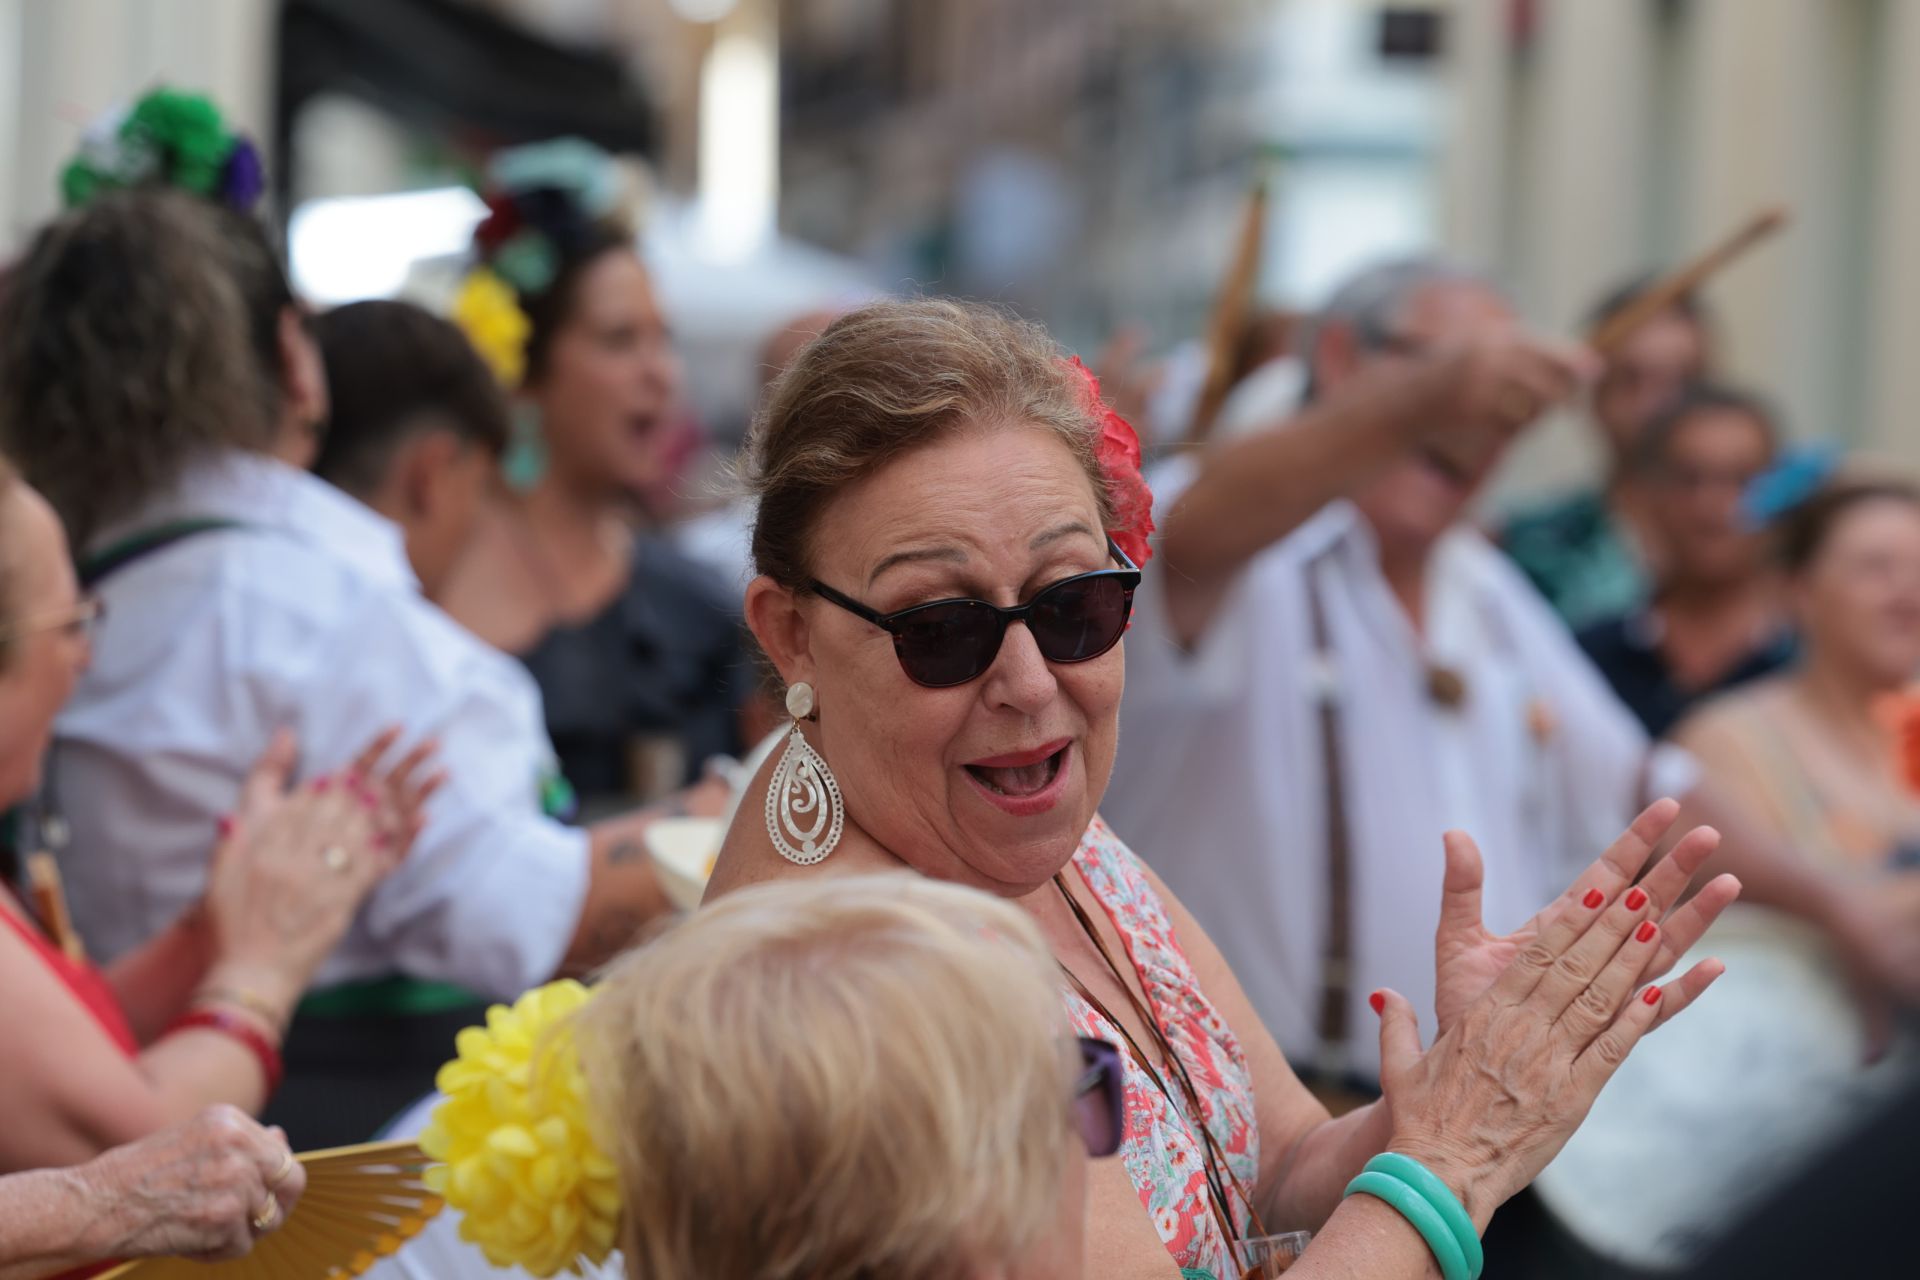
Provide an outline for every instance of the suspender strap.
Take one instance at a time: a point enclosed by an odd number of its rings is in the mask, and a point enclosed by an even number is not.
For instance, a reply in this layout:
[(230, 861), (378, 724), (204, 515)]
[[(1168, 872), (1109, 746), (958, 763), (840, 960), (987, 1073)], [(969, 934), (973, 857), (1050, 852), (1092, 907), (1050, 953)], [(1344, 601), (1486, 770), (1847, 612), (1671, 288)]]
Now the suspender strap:
[(243, 521), (214, 517), (187, 517), (137, 531), (79, 562), (78, 573), (83, 588), (92, 589), (108, 576), (153, 553), (200, 533), (245, 527)]
[(1335, 1080), (1345, 1074), (1353, 945), (1351, 844), (1345, 786), (1334, 653), (1320, 579), (1320, 562), (1309, 565), (1305, 579), (1317, 671), (1317, 710), (1323, 767), (1326, 827), (1326, 899), (1328, 908), (1322, 962), (1322, 986), (1318, 1025), (1321, 1048), (1321, 1070)]

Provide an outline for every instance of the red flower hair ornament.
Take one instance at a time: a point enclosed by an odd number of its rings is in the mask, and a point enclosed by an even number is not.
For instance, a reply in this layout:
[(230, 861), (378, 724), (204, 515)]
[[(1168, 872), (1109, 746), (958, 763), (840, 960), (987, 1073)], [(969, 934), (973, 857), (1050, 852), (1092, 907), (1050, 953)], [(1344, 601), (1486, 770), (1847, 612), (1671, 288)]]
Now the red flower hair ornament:
[(1152, 553), (1149, 537), (1153, 531), (1152, 494), (1141, 472), (1142, 454), (1139, 437), (1130, 423), (1102, 399), (1097, 377), (1076, 355), (1067, 362), (1081, 375), (1100, 427), (1094, 448), (1104, 476), (1108, 498), (1114, 514), (1113, 527), (1107, 530), (1110, 539), (1136, 567), (1145, 567)]

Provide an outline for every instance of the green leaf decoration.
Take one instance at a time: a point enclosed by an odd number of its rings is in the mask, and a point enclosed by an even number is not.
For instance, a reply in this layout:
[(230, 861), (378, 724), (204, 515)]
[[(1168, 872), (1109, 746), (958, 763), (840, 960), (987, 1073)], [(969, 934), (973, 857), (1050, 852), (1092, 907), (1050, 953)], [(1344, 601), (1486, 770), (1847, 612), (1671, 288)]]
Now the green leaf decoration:
[(513, 236), (495, 253), (489, 265), (503, 279), (523, 296), (541, 294), (552, 282), (559, 268), (558, 254), (546, 237), (530, 227)]

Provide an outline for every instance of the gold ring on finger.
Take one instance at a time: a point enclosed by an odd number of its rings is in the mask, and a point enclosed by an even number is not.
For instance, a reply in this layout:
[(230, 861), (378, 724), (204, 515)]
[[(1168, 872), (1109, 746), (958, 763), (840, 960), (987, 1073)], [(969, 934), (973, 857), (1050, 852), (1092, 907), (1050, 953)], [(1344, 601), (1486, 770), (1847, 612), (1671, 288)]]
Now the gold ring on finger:
[(345, 849), (335, 844), (325, 849), (322, 855), (322, 860), (327, 869), (337, 874), (346, 872), (351, 864), (351, 858)]
[(296, 1162), (290, 1150), (283, 1150), (282, 1158), (274, 1173), (268, 1179), (267, 1186), (271, 1189), (275, 1189), (284, 1183), (294, 1170)]
[(273, 1229), (279, 1223), (281, 1212), (277, 1197), (269, 1194), (263, 1207), (251, 1217), (251, 1224), (255, 1231), (264, 1233)]

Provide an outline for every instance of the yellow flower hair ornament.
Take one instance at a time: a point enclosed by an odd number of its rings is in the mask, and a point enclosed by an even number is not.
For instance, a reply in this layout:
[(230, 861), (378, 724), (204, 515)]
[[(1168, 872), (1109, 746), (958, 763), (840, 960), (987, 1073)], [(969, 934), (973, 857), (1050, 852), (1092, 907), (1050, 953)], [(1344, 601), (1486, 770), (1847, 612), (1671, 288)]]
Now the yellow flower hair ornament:
[(452, 319), (491, 368), (498, 381), (509, 390), (516, 388), (524, 375), (526, 348), (532, 325), (511, 285), (489, 268), (480, 266), (467, 273), (452, 306)]
[(460, 1237), (478, 1246), (495, 1267), (518, 1266), (541, 1278), (603, 1262), (617, 1242), (621, 1197), (614, 1163), (594, 1141), (582, 1071), (567, 1019), (592, 996), (582, 984), (566, 979), (529, 991), (511, 1006), (490, 1007), (485, 1027), (467, 1028), (456, 1038), (457, 1057), (441, 1069), (435, 1082), (447, 1098), (435, 1110), (419, 1146), (440, 1163), (426, 1172), (426, 1184), (461, 1214)]

